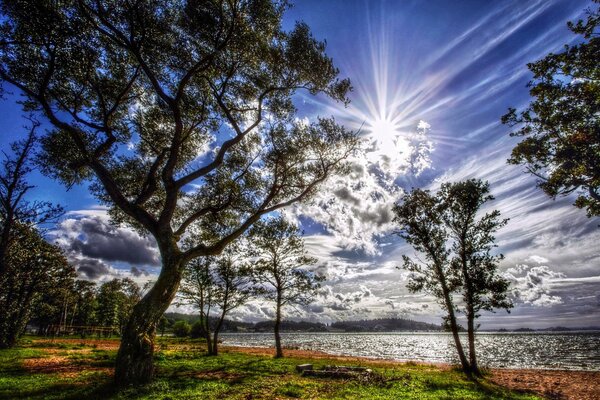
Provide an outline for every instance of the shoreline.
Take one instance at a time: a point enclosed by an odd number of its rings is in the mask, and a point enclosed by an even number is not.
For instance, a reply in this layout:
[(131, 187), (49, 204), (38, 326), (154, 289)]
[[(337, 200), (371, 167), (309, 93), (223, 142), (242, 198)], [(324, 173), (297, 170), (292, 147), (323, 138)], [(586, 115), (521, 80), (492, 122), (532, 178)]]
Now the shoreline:
[[(486, 378), (494, 384), (514, 390), (533, 393), (549, 399), (580, 400), (600, 400), (600, 377), (600, 371), (558, 370), (527, 368), (486, 368)], [(378, 367), (391, 367), (403, 365), (413, 365), (428, 366), (443, 371), (453, 369), (455, 365), (444, 363), (434, 363), (419, 361), (402, 361), (368, 357), (336, 355), (320, 351), (310, 350), (289, 349), (283, 348), (284, 355), (295, 358), (316, 359), (330, 359), (349, 362), (365, 363)], [(239, 352), (260, 356), (272, 356), (276, 350), (272, 347), (221, 346), (222, 351)]]

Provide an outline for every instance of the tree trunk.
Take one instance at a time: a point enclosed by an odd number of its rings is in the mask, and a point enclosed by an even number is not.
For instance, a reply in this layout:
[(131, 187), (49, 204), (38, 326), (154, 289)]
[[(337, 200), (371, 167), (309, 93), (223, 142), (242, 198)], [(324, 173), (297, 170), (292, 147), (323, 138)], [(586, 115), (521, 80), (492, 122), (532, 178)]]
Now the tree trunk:
[(221, 329), (225, 318), (226, 312), (227, 302), (225, 302), (224, 307), (218, 322), (216, 326), (215, 327), (213, 341), (213, 350), (212, 355), (216, 356), (217, 354), (218, 356), (218, 335)]
[(154, 373), (153, 359), (155, 334), (158, 322), (172, 301), (178, 289), (182, 274), (181, 261), (173, 255), (174, 250), (166, 254), (165, 250), (160, 252), (163, 259), (163, 266), (160, 274), (154, 286), (140, 301), (134, 308), (122, 335), (121, 344), (117, 355), (115, 373), (115, 384), (120, 387), (147, 383), (152, 380)]
[(468, 332), (469, 350), (469, 354), (470, 370), (473, 375), (477, 376), (481, 376), (481, 372), (479, 370), (477, 362), (475, 344), (475, 339), (474, 316), (474, 310), (470, 309), (467, 316), (468, 320)]
[(203, 326), (204, 328), (205, 338), (207, 342), (207, 354), (210, 356), (214, 355), (213, 352), (214, 351), (212, 343), (212, 336), (210, 330), (210, 325), (208, 316), (204, 317), (203, 315)]
[(276, 352), (275, 357), (280, 358), (284, 357), (282, 349), (280, 333), (281, 315), (281, 295), (279, 290), (278, 292), (277, 298), (276, 313), (276, 318), (274, 328), (275, 343), (276, 347)]
[(470, 374), (470, 366), (465, 355), (460, 338), (458, 329), (458, 325), (456, 321), (456, 317), (454, 311), (454, 306), (452, 300), (450, 296), (450, 291), (447, 285), (445, 277), (442, 270), (439, 267), (437, 271), (438, 276), (442, 289), (444, 300), (448, 314), (448, 318), (450, 325), (451, 330), (457, 350), (457, 351), (462, 368), (465, 373)]

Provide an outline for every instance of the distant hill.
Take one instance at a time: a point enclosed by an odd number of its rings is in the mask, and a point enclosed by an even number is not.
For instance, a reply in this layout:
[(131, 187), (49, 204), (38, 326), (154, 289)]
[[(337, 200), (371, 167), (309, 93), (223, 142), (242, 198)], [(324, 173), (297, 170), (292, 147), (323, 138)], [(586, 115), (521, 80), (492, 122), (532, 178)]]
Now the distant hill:
[(346, 332), (380, 332), (403, 331), (442, 331), (442, 326), (407, 319), (397, 318), (388, 318), (386, 319), (360, 320), (358, 321), (342, 321), (331, 324), (330, 328), (334, 330), (340, 330)]
[[(442, 331), (441, 326), (407, 319), (395, 318), (389, 318), (385, 319), (381, 319), (350, 321), (339, 321), (327, 326), (323, 323), (303, 321), (282, 321), (281, 327), (281, 331), (286, 332), (363, 332), (408, 331)], [(227, 332), (272, 332), (274, 327), (274, 321), (263, 321), (255, 323), (233, 321), (225, 319), (222, 331)], [(171, 313), (165, 313), (165, 317), (172, 322), (182, 320), (192, 324), (199, 320), (199, 316), (191, 314)], [(216, 323), (216, 318), (211, 318), (211, 324)]]

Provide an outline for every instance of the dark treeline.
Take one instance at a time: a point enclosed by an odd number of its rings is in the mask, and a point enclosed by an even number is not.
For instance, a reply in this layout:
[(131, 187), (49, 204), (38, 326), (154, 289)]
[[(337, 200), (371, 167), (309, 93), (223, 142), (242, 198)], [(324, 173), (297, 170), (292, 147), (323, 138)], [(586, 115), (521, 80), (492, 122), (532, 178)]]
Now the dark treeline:
[(396, 318), (386, 318), (382, 319), (363, 320), (355, 321), (342, 321), (331, 324), (331, 328), (337, 330), (342, 330), (348, 332), (374, 332), (397, 331), (438, 331), (442, 330), (442, 326), (408, 319)]
[[(282, 332), (380, 332), (403, 331), (442, 331), (442, 326), (408, 319), (398, 318), (385, 318), (379, 319), (348, 321), (338, 321), (328, 325), (318, 322), (282, 320), (280, 328)], [(222, 332), (272, 332), (275, 322), (273, 321), (262, 321), (254, 323), (234, 321), (227, 319), (224, 322)], [(194, 332), (193, 327), (199, 319), (199, 315), (195, 315), (176, 313), (166, 313), (164, 317), (168, 320), (166, 333), (178, 321), (183, 321), (190, 325), (190, 335), (194, 337)], [(211, 325), (214, 325), (218, 322), (216, 316), (209, 319)]]
[(31, 318), (28, 325), (30, 331), (42, 335), (52, 335), (75, 334), (82, 336), (91, 335), (100, 335), (105, 336), (120, 335), (135, 305), (141, 297), (141, 289), (135, 282), (128, 278), (110, 280), (101, 284), (74, 279), (72, 275), (69, 280), (63, 280), (60, 285), (48, 289), (37, 297), (36, 302), (32, 305)]

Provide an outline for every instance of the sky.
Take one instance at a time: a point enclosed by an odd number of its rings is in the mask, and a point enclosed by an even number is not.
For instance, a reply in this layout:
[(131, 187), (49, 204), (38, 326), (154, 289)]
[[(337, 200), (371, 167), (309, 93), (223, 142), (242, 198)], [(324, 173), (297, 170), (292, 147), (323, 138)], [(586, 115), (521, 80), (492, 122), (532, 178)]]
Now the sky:
[[(515, 307), (508, 312), (483, 313), (479, 320), (483, 329), (565, 326), (570, 327), (600, 326), (600, 219), (586, 217), (585, 212), (572, 206), (573, 197), (550, 199), (535, 186), (535, 179), (524, 172), (524, 167), (508, 165), (506, 161), (518, 140), (509, 136), (510, 129), (499, 122), (508, 107), (524, 108), (530, 100), (527, 85), (532, 76), (525, 65), (577, 39), (566, 27), (566, 22), (582, 17), (592, 2), (575, 0), (551, 1), (449, 1), (300, 0), (285, 14), (283, 29), (291, 29), (297, 20), (306, 22), (317, 39), (327, 41), (327, 54), (332, 57), (341, 74), (352, 81), (351, 103), (346, 107), (323, 98), (300, 93), (295, 98), (300, 118), (309, 120), (331, 115), (350, 129), (359, 130), (364, 140), (363, 150), (351, 159), (351, 173), (331, 179), (319, 192), (313, 202), (284, 210), (287, 216), (298, 221), (304, 231), (307, 250), (320, 261), (312, 268), (326, 276), (323, 291), (310, 306), (288, 309), (286, 317), (328, 323), (339, 320), (397, 317), (440, 323), (443, 312), (433, 298), (425, 294), (410, 294), (406, 288), (408, 273), (398, 268), (402, 255), (416, 255), (406, 243), (393, 234), (391, 206), (413, 187), (435, 190), (443, 183), (475, 178), (487, 180), (496, 199), (485, 210), (498, 209), (509, 222), (497, 235), (498, 248), (505, 256), (499, 270), (511, 283), (511, 294)], [(153, 240), (139, 235), (130, 228), (111, 225), (106, 212), (89, 193), (86, 186), (75, 186), (68, 191), (57, 183), (34, 172), (31, 181), (37, 186), (31, 197), (62, 203), (68, 212), (60, 222), (50, 228), (48, 238), (62, 246), (82, 278), (102, 282), (117, 277), (130, 277), (141, 283), (154, 279), (160, 268), (160, 260)], [(25, 134), (17, 93), (13, 90), (0, 101), (0, 149), (6, 149), (9, 143)], [(269, 319), (274, 314), (272, 305), (254, 300), (233, 313), (231, 318), (249, 321)]]

